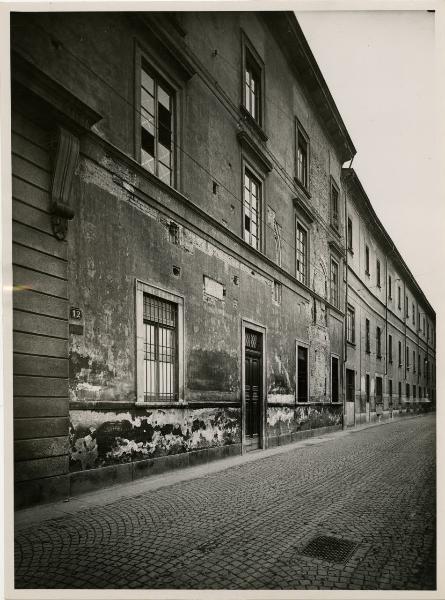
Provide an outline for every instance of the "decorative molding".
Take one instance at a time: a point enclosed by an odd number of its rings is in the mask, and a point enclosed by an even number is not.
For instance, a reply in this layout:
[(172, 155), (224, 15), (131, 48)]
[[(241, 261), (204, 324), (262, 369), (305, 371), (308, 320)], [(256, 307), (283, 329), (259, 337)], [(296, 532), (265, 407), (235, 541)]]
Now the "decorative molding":
[(246, 150), (252, 157), (256, 161), (258, 165), (265, 173), (269, 173), (273, 168), (272, 164), (266, 155), (261, 148), (246, 131), (242, 131), (237, 134), (237, 138), (242, 148)]
[(55, 157), (55, 163), (52, 183), (51, 198), (52, 226), (55, 237), (60, 240), (64, 240), (66, 236), (68, 227), (68, 221), (74, 217), (74, 212), (70, 205), (70, 199), (73, 177), (79, 154), (80, 143), (78, 138), (63, 127), (58, 127), (57, 134), (57, 147)]
[(298, 196), (293, 199), (294, 206), (297, 211), (308, 223), (312, 223), (315, 219), (315, 216), (311, 208), (302, 200)]
[(71, 129), (88, 130), (103, 117), (100, 114), (87, 105), (58, 82), (47, 75), (35, 65), (13, 50), (11, 56), (11, 71), (12, 77), (11, 92), (13, 105), (22, 104), (28, 112), (33, 112), (40, 121), (45, 121), (50, 125), (59, 122), (68, 125)]
[(343, 258), (345, 254), (345, 252), (341, 245), (334, 239), (328, 240), (328, 244), (330, 248), (339, 258)]

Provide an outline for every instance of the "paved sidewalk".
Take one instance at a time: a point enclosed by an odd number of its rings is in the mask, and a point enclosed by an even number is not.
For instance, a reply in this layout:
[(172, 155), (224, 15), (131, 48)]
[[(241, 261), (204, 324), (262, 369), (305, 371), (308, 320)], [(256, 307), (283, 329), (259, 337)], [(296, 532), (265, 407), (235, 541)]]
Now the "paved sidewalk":
[[(435, 419), (433, 414), (312, 438), (290, 445), (107, 489), (72, 500), (16, 513), (16, 588), (67, 588), (298, 589), (435, 589)], [(351, 554), (342, 561), (337, 547), (327, 559), (307, 555), (304, 548), (316, 536), (326, 536), (353, 542)]]

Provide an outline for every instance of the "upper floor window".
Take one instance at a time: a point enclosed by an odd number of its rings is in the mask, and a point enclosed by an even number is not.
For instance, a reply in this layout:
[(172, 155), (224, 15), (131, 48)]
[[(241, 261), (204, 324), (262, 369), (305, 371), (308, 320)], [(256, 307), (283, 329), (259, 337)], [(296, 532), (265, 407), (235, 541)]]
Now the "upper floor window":
[(388, 336), (388, 359), (389, 363), (392, 363), (393, 361), (392, 339), (392, 335), (390, 333)]
[(377, 285), (380, 289), (381, 285), (381, 264), (379, 259), (377, 259), (376, 264), (376, 269)]
[(297, 119), (296, 124), (296, 179), (307, 191), (309, 187), (309, 138), (301, 125)]
[(392, 298), (392, 278), (390, 275), (388, 278), (388, 297), (390, 301)]
[(398, 343), (398, 364), (400, 368), (402, 365), (402, 344), (400, 340)]
[(409, 370), (410, 368), (410, 356), (409, 347), (407, 344), (406, 349), (406, 359), (405, 357), (406, 363), (406, 369)]
[(347, 246), (348, 250), (352, 252), (353, 248), (353, 232), (352, 221), (350, 217), (348, 217), (347, 224)]
[(405, 299), (405, 308), (406, 318), (409, 318), (409, 304), (408, 297), (406, 294)]
[(296, 276), (299, 281), (304, 284), (307, 284), (307, 274), (308, 252), (308, 234), (306, 229), (297, 221), (296, 232)]
[(337, 262), (331, 257), (331, 278), (330, 301), (334, 306), (338, 306), (339, 302), (339, 266)]
[(245, 107), (254, 120), (261, 124), (261, 95), (262, 91), (261, 87), (261, 69), (253, 57), (250, 51), (246, 49), (245, 67), (244, 76), (244, 103)]
[(382, 354), (381, 353), (381, 329), (382, 328), (378, 327), (376, 329), (376, 352), (377, 358), (381, 358)]
[(401, 288), (402, 287), (398, 286), (398, 308), (400, 311), (401, 307)]
[(367, 244), (365, 247), (365, 274), (368, 275), (370, 274), (370, 252), (369, 247)]
[(425, 317), (423, 317), (423, 335), (425, 335)]
[(164, 81), (151, 67), (146, 60), (142, 57), (140, 79), (140, 161), (143, 167), (169, 185), (174, 185), (174, 157), (173, 144), (175, 108), (174, 103), (174, 94), (172, 90)]
[(366, 319), (365, 324), (365, 351), (366, 353), (370, 353), (370, 323), (369, 319)]
[(351, 343), (355, 343), (355, 308), (348, 304), (347, 310), (346, 331), (346, 336), (347, 342)]
[(339, 229), (339, 189), (331, 177), (331, 224), (334, 229), (337, 230)]
[(260, 249), (261, 235), (260, 227), (261, 205), (261, 200), (262, 186), (260, 181), (246, 165), (244, 171), (243, 202), (243, 225), (244, 239), (248, 244), (257, 249)]

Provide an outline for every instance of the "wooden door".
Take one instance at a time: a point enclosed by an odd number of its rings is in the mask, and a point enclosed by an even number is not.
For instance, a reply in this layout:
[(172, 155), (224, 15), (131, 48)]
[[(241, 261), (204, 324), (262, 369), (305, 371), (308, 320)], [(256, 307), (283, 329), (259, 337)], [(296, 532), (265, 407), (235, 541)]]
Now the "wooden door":
[(246, 330), (245, 365), (245, 441), (247, 451), (261, 447), (261, 428), (262, 406), (262, 337), (260, 333)]

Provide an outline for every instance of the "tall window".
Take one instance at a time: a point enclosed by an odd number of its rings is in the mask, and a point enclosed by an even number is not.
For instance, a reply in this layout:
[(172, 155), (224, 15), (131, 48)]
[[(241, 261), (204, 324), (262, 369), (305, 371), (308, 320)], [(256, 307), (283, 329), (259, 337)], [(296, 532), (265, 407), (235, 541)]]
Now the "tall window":
[(381, 264), (379, 259), (377, 259), (376, 264), (376, 269), (377, 285), (380, 289), (381, 285)]
[(331, 278), (330, 301), (334, 306), (338, 306), (339, 302), (339, 266), (337, 262), (331, 257)]
[(141, 112), (140, 116), (141, 122), (141, 162), (142, 166), (168, 184), (173, 186), (173, 162), (174, 98), (172, 92), (168, 87), (151, 68), (146, 61), (142, 58), (140, 100)]
[(381, 358), (381, 329), (382, 328), (378, 327), (376, 329), (376, 352), (377, 358)]
[(415, 350), (413, 350), (413, 373), (416, 373), (416, 357)]
[(333, 181), (331, 181), (331, 224), (335, 230), (339, 230), (339, 191), (337, 187)]
[(261, 77), (261, 68), (259, 64), (255, 59), (247, 47), (245, 53), (244, 89), (244, 103), (245, 107), (254, 120), (258, 122), (261, 126), (262, 119), (261, 110), (262, 101), (261, 96), (262, 92)]
[(366, 353), (370, 353), (370, 323), (369, 319), (366, 319), (365, 324), (365, 349)]
[(415, 305), (416, 304), (412, 303), (412, 324), (415, 325)]
[(257, 249), (260, 249), (260, 216), (261, 194), (261, 183), (247, 167), (244, 170), (243, 206), (244, 230), (244, 240), (250, 245)]
[(352, 221), (350, 217), (348, 217), (347, 224), (347, 244), (348, 250), (352, 252), (353, 248), (353, 234)]
[(177, 308), (175, 304), (149, 294), (144, 294), (143, 303), (144, 343), (144, 398), (148, 401), (176, 400), (178, 392), (177, 377)]
[(399, 402), (401, 401), (402, 395), (402, 383), (400, 380), (398, 383), (398, 390)]
[(410, 397), (410, 384), (408, 383), (406, 383), (406, 396), (408, 400)]
[(297, 121), (296, 128), (296, 173), (298, 182), (307, 190), (309, 186), (309, 139), (303, 128)]
[(370, 403), (370, 375), (367, 373), (365, 376), (365, 388), (366, 398), (366, 402)]
[(425, 317), (423, 317), (423, 335), (425, 335)]
[(401, 307), (401, 288), (402, 287), (398, 286), (398, 308), (400, 311)]
[(401, 367), (402, 365), (402, 344), (400, 340), (398, 343), (398, 366)]
[(337, 357), (332, 356), (331, 359), (331, 402), (339, 402), (339, 361)]
[(347, 332), (346, 330), (347, 337), (347, 341), (350, 343), (355, 343), (355, 309), (350, 305), (348, 305), (347, 310)]
[(392, 297), (392, 278), (390, 275), (388, 278), (388, 297), (391, 301)]
[(409, 306), (408, 297), (406, 294), (405, 299), (405, 308), (406, 318), (410, 317), (409, 316)]
[(390, 405), (392, 405), (393, 387), (393, 383), (392, 379), (389, 379), (388, 382), (388, 389), (389, 399)]
[(308, 256), (307, 239), (307, 230), (299, 223), (297, 223), (296, 232), (296, 277), (301, 283), (306, 284), (307, 282), (307, 260)]
[(421, 356), (419, 351), (418, 356), (418, 375), (420, 379), (421, 373)]
[(365, 248), (365, 272), (368, 276), (370, 272), (370, 253), (368, 245), (366, 245)]
[(392, 336), (390, 333), (388, 336), (388, 359), (391, 364), (393, 361), (392, 340)]
[(409, 347), (407, 344), (406, 349), (406, 369), (409, 370), (410, 366), (410, 358), (409, 351)]

